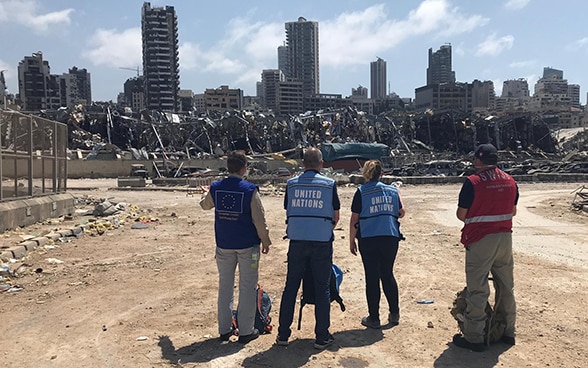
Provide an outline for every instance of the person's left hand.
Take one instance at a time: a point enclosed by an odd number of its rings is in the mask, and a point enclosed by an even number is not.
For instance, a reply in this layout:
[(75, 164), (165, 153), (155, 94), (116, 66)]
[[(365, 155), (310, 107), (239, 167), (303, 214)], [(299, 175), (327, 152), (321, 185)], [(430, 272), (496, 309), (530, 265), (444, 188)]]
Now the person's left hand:
[(357, 254), (357, 247), (356, 240), (354, 239), (350, 241), (350, 252), (354, 255), (356, 256)]
[(269, 245), (262, 244), (262, 248), (261, 250), (262, 254), (267, 254), (269, 251)]

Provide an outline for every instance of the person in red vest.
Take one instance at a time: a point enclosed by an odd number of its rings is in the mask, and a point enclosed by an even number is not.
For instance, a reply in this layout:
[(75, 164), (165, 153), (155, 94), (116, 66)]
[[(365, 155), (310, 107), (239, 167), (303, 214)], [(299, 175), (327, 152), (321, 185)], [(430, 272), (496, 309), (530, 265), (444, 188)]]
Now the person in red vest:
[(515, 345), (515, 332), (516, 306), (514, 292), (513, 270), (514, 264), (512, 250), (512, 219), (516, 214), (516, 207), (519, 195), (517, 185), (512, 177), (497, 167), (498, 155), (496, 147), (491, 144), (482, 144), (476, 148), (474, 162), (476, 173), (468, 177), (461, 188), (456, 216), (460, 220), (464, 222), (461, 238), (461, 242), (466, 248), (465, 268), (467, 289), (465, 317), (463, 335), (458, 334), (453, 337), (453, 342), (456, 346), (480, 352), (485, 350), (484, 333), (486, 318), (485, 308), (490, 294), (488, 277), (491, 271), (495, 288), (495, 312), (504, 315), (506, 323), (505, 331), (501, 341), (509, 345)]

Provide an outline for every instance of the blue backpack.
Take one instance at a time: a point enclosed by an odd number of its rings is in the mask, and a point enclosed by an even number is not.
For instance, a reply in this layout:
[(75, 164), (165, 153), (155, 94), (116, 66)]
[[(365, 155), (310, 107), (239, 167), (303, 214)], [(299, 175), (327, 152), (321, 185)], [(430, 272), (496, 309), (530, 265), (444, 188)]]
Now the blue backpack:
[[(271, 323), (272, 319), (269, 315), (272, 305), (271, 299), (265, 290), (264, 291), (258, 283), (256, 290), (256, 300), (257, 304), (256, 313), (254, 324), (254, 328), (258, 330), (260, 334), (269, 333), (273, 330), (273, 326)], [(235, 335), (238, 335), (238, 324), (237, 311), (233, 309), (232, 327)]]
[[(310, 267), (308, 264), (302, 282), (302, 297), (301, 297), (299, 314), (298, 325), (297, 329), (300, 330), (301, 328), (302, 313), (303, 307), (307, 304), (315, 304), (315, 299), (314, 278)], [(340, 305), (341, 311), (345, 311), (346, 309), (342, 299), (339, 293), (340, 286), (343, 280), (343, 273), (337, 265), (332, 264), (332, 268), (330, 284), (330, 302), (336, 301)]]

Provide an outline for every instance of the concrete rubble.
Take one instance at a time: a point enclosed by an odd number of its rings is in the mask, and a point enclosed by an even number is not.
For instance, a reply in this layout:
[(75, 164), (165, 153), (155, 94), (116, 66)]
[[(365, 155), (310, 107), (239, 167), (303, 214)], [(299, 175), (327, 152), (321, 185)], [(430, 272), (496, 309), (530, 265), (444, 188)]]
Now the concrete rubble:
[[(478, 143), (491, 142), (502, 152), (503, 166), (512, 173), (525, 174), (539, 172), (588, 173), (588, 129), (578, 129), (572, 134), (560, 134), (537, 114), (527, 113), (504, 117), (472, 115), (456, 110), (417, 112), (389, 112), (378, 115), (370, 115), (349, 107), (332, 111), (308, 112), (300, 116), (278, 117), (272, 114), (243, 111), (212, 112), (188, 115), (144, 111), (134, 116), (114, 110), (109, 105), (93, 105), (79, 110), (59, 110), (55, 112), (44, 112), (46, 117), (69, 124), (69, 147), (71, 151), (88, 152), (78, 158), (93, 159), (109, 159), (162, 160), (169, 162), (202, 158), (220, 157), (230, 150), (240, 149), (257, 158), (280, 156), (284, 159), (299, 158), (302, 147), (321, 145), (325, 143), (350, 143), (355, 142), (382, 143), (390, 148), (390, 163), (395, 175), (465, 175), (471, 168), (469, 155)], [(165, 166), (160, 176), (184, 176), (197, 173), (176, 167), (170, 169)]]

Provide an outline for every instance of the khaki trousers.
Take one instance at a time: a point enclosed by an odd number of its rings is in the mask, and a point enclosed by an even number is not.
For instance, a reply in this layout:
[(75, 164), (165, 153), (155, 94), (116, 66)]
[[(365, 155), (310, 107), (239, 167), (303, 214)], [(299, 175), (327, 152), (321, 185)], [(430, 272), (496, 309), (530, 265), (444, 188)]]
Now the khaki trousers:
[(477, 242), (471, 244), (467, 247), (465, 264), (467, 289), (466, 301), (467, 305), (464, 324), (464, 338), (472, 343), (484, 343), (484, 330), (486, 318), (485, 307), (490, 295), (489, 282), (488, 278), (490, 271), (493, 277), (495, 289), (495, 311), (503, 315), (506, 321), (506, 329), (504, 335), (515, 337), (516, 307), (514, 292), (513, 272), (514, 264), (512, 252), (512, 233), (499, 233), (487, 235)]
[(216, 261), (219, 274), (218, 307), (218, 326), (220, 334), (225, 334), (231, 331), (234, 290), (236, 267), (239, 267), (239, 298), (237, 311), (239, 328), (239, 335), (248, 335), (252, 333), (254, 329), (254, 321), (256, 313), (257, 303), (255, 290), (258, 282), (258, 270), (260, 251), (259, 245), (243, 249), (225, 249), (216, 247)]

